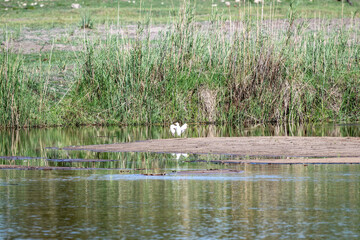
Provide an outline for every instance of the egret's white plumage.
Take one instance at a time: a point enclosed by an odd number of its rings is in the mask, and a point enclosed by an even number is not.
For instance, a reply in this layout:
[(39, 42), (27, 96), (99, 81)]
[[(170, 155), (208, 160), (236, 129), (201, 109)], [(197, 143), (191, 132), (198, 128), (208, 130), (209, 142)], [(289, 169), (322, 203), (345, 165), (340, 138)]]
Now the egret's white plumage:
[(188, 154), (184, 153), (171, 153), (173, 154), (171, 155), (176, 157), (176, 160), (178, 160), (182, 157), (187, 158), (188, 156)]
[(176, 128), (176, 126), (172, 124), (171, 126), (170, 124), (170, 132), (171, 132), (173, 136), (175, 136)]
[(178, 136), (182, 136), (180, 135), (186, 130), (187, 126), (186, 122), (184, 125), (180, 126), (178, 122), (176, 122), (174, 126), (173, 123), (170, 127), (170, 131), (174, 137), (175, 136), (175, 132)]

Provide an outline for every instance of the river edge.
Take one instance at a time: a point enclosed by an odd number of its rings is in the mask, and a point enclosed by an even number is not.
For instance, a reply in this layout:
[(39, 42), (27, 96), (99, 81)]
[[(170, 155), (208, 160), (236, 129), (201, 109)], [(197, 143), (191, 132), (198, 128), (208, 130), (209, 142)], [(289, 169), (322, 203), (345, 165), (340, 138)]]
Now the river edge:
[(296, 158), (300, 157), (304, 158), (321, 158), (328, 157), (332, 158), (339, 157), (360, 157), (360, 137), (299, 137), (267, 136), (265, 137), (217, 137), (195, 138), (183, 138), (155, 139), (142, 141), (138, 141), (126, 143), (120, 143), (96, 145), (74, 146), (64, 147), (63, 150), (78, 150), (98, 152), (142, 152), (165, 153), (211, 154), (220, 154), (258, 157), (292, 157)]
[[(241, 156), (245, 158), (240, 160), (216, 160), (211, 162), (230, 164), (240, 164), (244, 163), (257, 164), (323, 164), (327, 163), (332, 164), (360, 163), (360, 137), (282, 137), (276, 136), (274, 137), (219, 137), (197, 138), (182, 138), (160, 139), (122, 143), (97, 145), (77, 146), (71, 146), (63, 148), (63, 150), (91, 151), (96, 152), (142, 152), (165, 153), (207, 154), (223, 154), (228, 155)], [(247, 156), (252, 159), (246, 159)]]

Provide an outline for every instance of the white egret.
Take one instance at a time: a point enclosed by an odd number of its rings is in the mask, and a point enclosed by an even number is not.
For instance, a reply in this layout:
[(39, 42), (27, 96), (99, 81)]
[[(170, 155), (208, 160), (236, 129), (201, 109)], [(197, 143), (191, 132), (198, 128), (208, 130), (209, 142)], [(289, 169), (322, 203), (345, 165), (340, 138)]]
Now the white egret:
[(180, 135), (186, 130), (187, 126), (186, 122), (184, 125), (180, 126), (178, 122), (175, 122), (177, 123), (171, 125), (170, 127), (170, 131), (174, 137), (175, 136), (175, 132), (178, 136), (182, 136)]
[(187, 158), (188, 156), (188, 154), (184, 153), (172, 153), (172, 156), (176, 156), (176, 160), (178, 160), (182, 157)]

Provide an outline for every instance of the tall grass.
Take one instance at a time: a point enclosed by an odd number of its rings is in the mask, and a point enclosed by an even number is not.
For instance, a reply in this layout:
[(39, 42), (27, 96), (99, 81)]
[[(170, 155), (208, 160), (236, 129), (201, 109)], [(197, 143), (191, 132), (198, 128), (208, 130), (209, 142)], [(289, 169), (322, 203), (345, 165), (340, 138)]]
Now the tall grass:
[(298, 122), (332, 120), (358, 120), (360, 112), (358, 104), (360, 100), (359, 91), (359, 46), (355, 36), (359, 33), (352, 29), (326, 30), (326, 24), (319, 23), (319, 31), (309, 31), (306, 27), (306, 22), (296, 21), (292, 11), (286, 29), (272, 32), (263, 23), (245, 22), (243, 27), (228, 28), (223, 24), (238, 24), (219, 21), (201, 25), (192, 21), (192, 10), (183, 8), (177, 23), (169, 26), (167, 30), (152, 40), (149, 34), (149, 25), (140, 25), (135, 39), (109, 38), (104, 42), (89, 44), (75, 96), (81, 96), (92, 115), (98, 117), (95, 121), (107, 122), (114, 121), (129, 123), (148, 123), (169, 122), (177, 119), (197, 122), (201, 121), (238, 122), (246, 121), (255, 122)]
[[(132, 38), (125, 38), (121, 36), (109, 36), (105, 39), (84, 39), (84, 54), (79, 56), (79, 70), (74, 83), (68, 94), (62, 98), (61, 102), (47, 101), (51, 113), (57, 112), (59, 119), (54, 121), (64, 124), (143, 124), (166, 123), (177, 120), (191, 122), (299, 122), (322, 121), (357, 121), (360, 116), (360, 67), (358, 33), (357, 27), (341, 27), (337, 29), (328, 29), (327, 23), (318, 19), (308, 21), (296, 19), (296, 12), (290, 8), (288, 20), (283, 28), (276, 27), (276, 22), (262, 20), (261, 8), (257, 21), (247, 20), (246, 15), (249, 10), (245, 8), (241, 11), (244, 21), (239, 22), (223, 21), (219, 16), (213, 16), (210, 22), (200, 23), (193, 22), (194, 10), (185, 4), (180, 10), (178, 19), (173, 23), (168, 24), (162, 33), (156, 36), (151, 35), (150, 19), (138, 25), (136, 36)], [(28, 100), (29, 89), (22, 79), (22, 65), (13, 61), (11, 67), (1, 71), (1, 79), (10, 79), (14, 86), (24, 86), (11, 88), (2, 82), (2, 96), (7, 102), (0, 110), (8, 114), (0, 120), (2, 125), (32, 125), (35, 121), (28, 106), (33, 100)], [(14, 102), (4, 95), (12, 91), (19, 95), (17, 105), (10, 105)], [(306, 24), (318, 24), (317, 30), (310, 30)], [(12, 71), (14, 77), (10, 78), (4, 72)]]
[(38, 122), (37, 120), (39, 116), (38, 114), (41, 110), (42, 103), (41, 98), (41, 88), (40, 81), (31, 81), (34, 79), (29, 79), (26, 73), (26, 69), (23, 64), (23, 59), (21, 56), (9, 53), (8, 51), (0, 52), (0, 126), (13, 127), (36, 125)]

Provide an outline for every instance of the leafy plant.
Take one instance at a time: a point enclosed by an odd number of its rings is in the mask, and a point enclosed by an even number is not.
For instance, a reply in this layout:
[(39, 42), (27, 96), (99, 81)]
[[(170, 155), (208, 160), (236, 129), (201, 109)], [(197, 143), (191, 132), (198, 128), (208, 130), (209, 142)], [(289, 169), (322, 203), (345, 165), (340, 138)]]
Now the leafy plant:
[(85, 29), (85, 28), (89, 29), (93, 29), (94, 25), (94, 23), (92, 19), (91, 14), (88, 12), (86, 12), (81, 15), (81, 20), (80, 25), (79, 23), (80, 28)]

